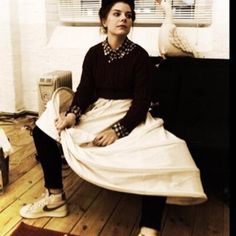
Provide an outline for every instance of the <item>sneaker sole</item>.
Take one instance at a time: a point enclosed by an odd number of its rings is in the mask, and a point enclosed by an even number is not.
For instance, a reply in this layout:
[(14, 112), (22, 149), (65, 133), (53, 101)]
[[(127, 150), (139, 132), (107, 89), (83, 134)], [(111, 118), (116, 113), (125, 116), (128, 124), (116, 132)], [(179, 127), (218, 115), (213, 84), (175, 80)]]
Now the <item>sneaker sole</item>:
[(37, 214), (32, 215), (32, 214), (30, 215), (26, 213), (20, 211), (20, 215), (24, 218), (33, 219), (37, 218), (50, 217), (61, 218), (67, 216), (69, 212), (67, 209), (65, 213), (65, 210), (62, 211), (51, 211), (51, 212), (49, 211), (41, 212)]

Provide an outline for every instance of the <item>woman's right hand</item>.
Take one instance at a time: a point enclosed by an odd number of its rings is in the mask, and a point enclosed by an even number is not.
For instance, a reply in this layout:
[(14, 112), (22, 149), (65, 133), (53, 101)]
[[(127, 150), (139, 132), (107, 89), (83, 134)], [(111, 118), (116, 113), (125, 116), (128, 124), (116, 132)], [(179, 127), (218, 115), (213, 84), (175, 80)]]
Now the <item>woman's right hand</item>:
[(64, 114), (61, 114), (55, 121), (55, 126), (60, 136), (61, 131), (65, 129), (65, 128), (69, 128), (75, 125), (76, 123), (76, 117), (74, 113), (68, 113), (66, 117)]

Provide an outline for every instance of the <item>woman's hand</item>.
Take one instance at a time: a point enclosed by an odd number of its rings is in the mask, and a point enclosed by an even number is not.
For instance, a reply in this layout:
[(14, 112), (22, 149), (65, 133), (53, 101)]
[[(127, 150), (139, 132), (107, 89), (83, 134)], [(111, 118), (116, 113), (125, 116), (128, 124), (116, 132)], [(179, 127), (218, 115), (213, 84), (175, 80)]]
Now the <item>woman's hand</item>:
[(99, 133), (93, 141), (93, 145), (98, 146), (106, 146), (112, 144), (116, 139), (117, 141), (118, 137), (115, 131), (111, 128), (110, 128), (106, 130), (101, 132), (102, 133)]
[(69, 128), (75, 125), (76, 121), (76, 117), (75, 114), (71, 113), (68, 113), (66, 117), (64, 114), (61, 114), (55, 121), (55, 126), (58, 131), (58, 132), (60, 136), (61, 131), (65, 129), (65, 128)]

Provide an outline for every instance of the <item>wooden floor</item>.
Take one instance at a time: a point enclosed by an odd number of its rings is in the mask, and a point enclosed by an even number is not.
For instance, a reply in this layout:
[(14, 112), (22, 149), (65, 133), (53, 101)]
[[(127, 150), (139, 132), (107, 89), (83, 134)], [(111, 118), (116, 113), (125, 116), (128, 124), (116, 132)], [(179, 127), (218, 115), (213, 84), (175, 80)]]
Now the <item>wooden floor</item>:
[[(63, 170), (63, 178), (65, 189), (69, 204), (70, 213), (67, 217), (61, 218), (43, 218), (35, 220), (22, 219), (19, 215), (19, 210), (22, 205), (35, 199), (43, 192), (43, 178), (41, 169), (35, 158), (35, 150), (30, 133), (26, 126), (32, 121), (32, 116), (27, 116), (16, 119), (9, 119), (4, 122), (0, 121), (0, 127), (3, 128), (9, 139), (14, 150), (10, 157), (10, 164), (9, 185), (5, 188), (4, 192), (0, 197), (0, 236), (9, 235), (22, 221), (28, 224), (44, 228), (50, 229), (82, 236), (137, 236), (138, 224), (140, 213), (140, 197), (127, 194), (109, 191), (93, 185), (83, 180), (72, 172), (70, 168)], [(212, 194), (208, 194), (209, 199), (206, 203), (194, 206), (182, 206), (166, 205), (165, 212), (163, 219), (163, 225), (162, 236), (229, 236), (229, 207), (221, 200)]]

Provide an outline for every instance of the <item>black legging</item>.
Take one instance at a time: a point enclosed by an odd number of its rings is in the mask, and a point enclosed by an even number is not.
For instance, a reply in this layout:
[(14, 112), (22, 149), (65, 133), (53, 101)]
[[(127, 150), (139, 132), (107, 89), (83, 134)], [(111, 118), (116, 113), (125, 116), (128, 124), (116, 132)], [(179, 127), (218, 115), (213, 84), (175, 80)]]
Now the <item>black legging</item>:
[[(33, 136), (36, 149), (37, 153), (37, 158), (41, 164), (43, 171), (44, 175), (45, 187), (49, 189), (59, 189), (63, 188), (62, 177), (62, 163), (61, 152), (58, 145), (60, 145), (56, 141), (46, 134), (40, 129), (36, 126), (33, 130)], [(152, 228), (159, 230), (161, 229), (161, 222), (164, 209), (165, 205), (166, 197), (148, 196), (142, 196), (142, 213), (140, 223), (140, 227), (144, 226)]]
[(37, 153), (37, 159), (41, 164), (44, 174), (45, 187), (49, 189), (49, 188), (54, 189), (59, 189), (63, 188), (62, 177), (62, 161), (61, 154), (60, 150), (58, 146), (59, 144), (53, 139), (36, 126), (33, 130), (33, 136), (36, 149)]

